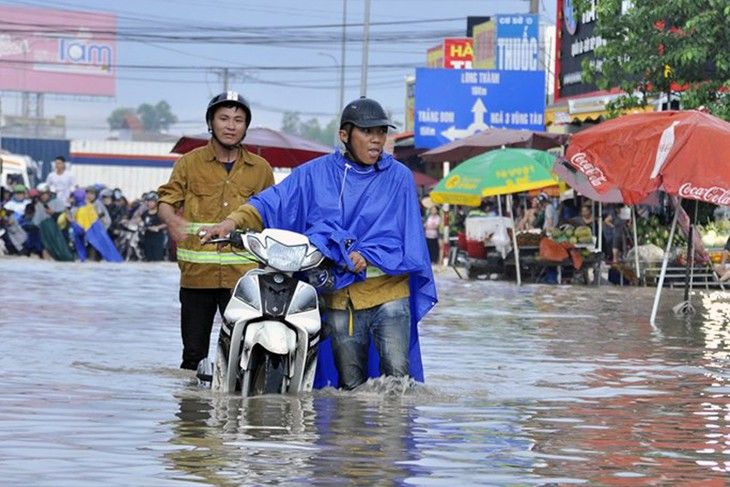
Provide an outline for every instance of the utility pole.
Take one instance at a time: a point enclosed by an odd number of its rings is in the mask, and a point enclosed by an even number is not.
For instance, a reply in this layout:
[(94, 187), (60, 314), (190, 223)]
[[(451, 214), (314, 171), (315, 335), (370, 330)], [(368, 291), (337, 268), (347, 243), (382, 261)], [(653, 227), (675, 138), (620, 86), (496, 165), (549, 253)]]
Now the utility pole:
[(360, 96), (367, 96), (367, 86), (368, 64), (369, 25), (370, 21), (370, 0), (365, 0), (364, 28), (363, 29), (363, 49), (362, 56), (361, 79)]
[(214, 68), (212, 70), (217, 77), (222, 80), (223, 86), (223, 92), (227, 92), (229, 89), (229, 80), (236, 75), (235, 72), (231, 72), (230, 68)]
[[(342, 31), (341, 48), (340, 71), (340, 80), (339, 105), (337, 115), (339, 115), (339, 110), (344, 109), (344, 92), (345, 74), (346, 70), (345, 66), (346, 62), (346, 35), (347, 13), (347, 0), (343, 0), (343, 12)], [(336, 136), (335, 146), (337, 146), (338, 139)]]
[[(335, 118), (334, 143), (333, 147), (336, 148), (338, 147), (339, 138), (338, 125), (338, 121), (341, 108), (343, 95), (342, 94), (342, 90), (343, 88), (341, 83), (340, 88), (340, 92), (337, 100), (338, 106), (336, 106), (335, 114)], [(338, 72), (340, 67), (336, 57), (330, 54), (322, 52), (318, 52), (319, 55), (328, 57), (334, 61), (336, 69)]]

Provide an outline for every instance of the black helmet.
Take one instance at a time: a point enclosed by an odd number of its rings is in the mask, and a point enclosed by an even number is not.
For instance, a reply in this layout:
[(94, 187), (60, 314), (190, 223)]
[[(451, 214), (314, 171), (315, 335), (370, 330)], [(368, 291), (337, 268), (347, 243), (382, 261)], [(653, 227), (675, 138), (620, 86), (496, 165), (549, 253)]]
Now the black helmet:
[(341, 113), (340, 128), (348, 123), (361, 128), (368, 128), (386, 126), (395, 128), (388, 118), (387, 114), (380, 104), (376, 101), (363, 96), (347, 104)]
[(214, 96), (210, 101), (206, 113), (206, 123), (210, 126), (215, 109), (220, 106), (228, 104), (234, 104), (240, 106), (246, 113), (246, 129), (250, 125), (251, 119), (251, 110), (249, 105), (245, 98), (235, 91), (227, 91)]

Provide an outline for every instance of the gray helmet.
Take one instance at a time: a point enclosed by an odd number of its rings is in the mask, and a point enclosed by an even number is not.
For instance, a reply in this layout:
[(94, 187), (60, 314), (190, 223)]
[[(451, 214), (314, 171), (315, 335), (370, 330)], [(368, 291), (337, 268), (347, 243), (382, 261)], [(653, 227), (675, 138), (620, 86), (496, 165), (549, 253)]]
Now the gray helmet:
[(231, 105), (236, 105), (242, 108), (246, 114), (246, 128), (248, 128), (251, 122), (251, 111), (250, 106), (246, 99), (237, 92), (235, 91), (227, 91), (214, 96), (210, 101), (206, 113), (206, 123), (210, 126), (216, 108), (220, 106)]
[(369, 128), (385, 126), (395, 128), (388, 118), (387, 114), (380, 104), (376, 101), (363, 96), (347, 104), (342, 112), (340, 122), (340, 128), (349, 123), (360, 128)]

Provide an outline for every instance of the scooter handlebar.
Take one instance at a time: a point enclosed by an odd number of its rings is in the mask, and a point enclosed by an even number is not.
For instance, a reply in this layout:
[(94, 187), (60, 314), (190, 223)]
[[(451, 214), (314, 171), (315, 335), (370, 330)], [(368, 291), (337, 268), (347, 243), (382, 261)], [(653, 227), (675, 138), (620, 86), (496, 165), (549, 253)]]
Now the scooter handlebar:
[[(204, 243), (209, 244), (229, 244), (233, 247), (240, 249), (244, 249), (243, 237), (246, 233), (234, 230), (226, 236), (222, 237), (213, 238)], [(205, 236), (205, 232), (199, 233), (199, 237)]]

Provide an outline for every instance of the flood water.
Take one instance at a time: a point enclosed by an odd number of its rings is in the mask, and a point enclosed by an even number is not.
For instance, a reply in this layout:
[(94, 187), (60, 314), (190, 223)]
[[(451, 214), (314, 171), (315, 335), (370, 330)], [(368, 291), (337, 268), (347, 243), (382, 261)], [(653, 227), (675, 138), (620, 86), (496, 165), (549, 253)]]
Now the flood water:
[(690, 320), (675, 317), (670, 308), (683, 299), (682, 291), (665, 292), (655, 328), (649, 322), (654, 288), (526, 285), (520, 288), (506, 282), (461, 280), (449, 271), (438, 273), (439, 304), (420, 326), (426, 385), (408, 387), (399, 381), (379, 380), (354, 393), (328, 389), (294, 397), (268, 396), (246, 400), (200, 388), (190, 373), (178, 370), (180, 352), (177, 266), (173, 264), (54, 263), (31, 258), (0, 258), (0, 484), (41, 486), (156, 485), (404, 485), (427, 486), (504, 485), (726, 485), (730, 468), (730, 293), (700, 291), (692, 299), (698, 313)]

